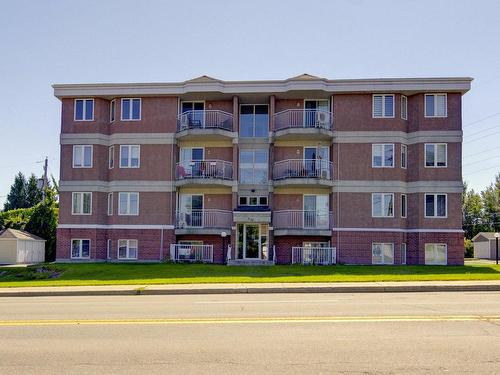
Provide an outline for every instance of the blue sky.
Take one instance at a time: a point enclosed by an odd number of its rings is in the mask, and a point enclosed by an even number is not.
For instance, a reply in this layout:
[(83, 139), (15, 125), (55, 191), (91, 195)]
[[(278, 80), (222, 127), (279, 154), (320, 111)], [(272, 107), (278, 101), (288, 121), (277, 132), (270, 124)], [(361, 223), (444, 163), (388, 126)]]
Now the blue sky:
[(475, 78), (472, 89), (463, 99), (464, 149), (464, 177), (474, 189), (480, 190), (490, 183), (500, 168), (500, 49), (498, 43), (500, 35), (500, 3), (493, 1), (297, 1), (132, 1), (1, 1), (0, 30), (2, 50), (0, 61), (0, 208), (17, 171), (41, 175), (43, 157), (49, 157), (49, 172), (59, 179), (59, 160), (60, 103), (53, 95), (51, 83), (134, 82), (181, 81), (205, 74), (224, 80), (283, 79), (306, 72), (328, 78), (470, 76)]

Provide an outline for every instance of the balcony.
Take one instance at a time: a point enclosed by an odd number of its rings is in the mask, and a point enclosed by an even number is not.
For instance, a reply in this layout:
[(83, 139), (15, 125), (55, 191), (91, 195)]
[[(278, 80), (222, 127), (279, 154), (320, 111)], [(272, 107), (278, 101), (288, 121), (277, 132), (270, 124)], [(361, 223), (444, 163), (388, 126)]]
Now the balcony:
[(181, 138), (185, 140), (216, 139), (221, 137), (235, 138), (237, 134), (233, 132), (233, 114), (219, 110), (191, 110), (178, 115), (177, 122), (177, 129), (176, 138)]
[(333, 163), (329, 161), (320, 159), (288, 159), (280, 161), (274, 163), (273, 168), (273, 178), (275, 186), (292, 185), (308, 186), (313, 185), (318, 185), (333, 186)]
[(205, 245), (183, 244), (170, 244), (170, 260), (176, 262), (194, 262), (213, 263), (213, 245)]
[(336, 247), (292, 247), (292, 264), (315, 265), (329, 265), (336, 264)]
[(176, 186), (197, 185), (213, 186), (218, 185), (229, 186), (233, 186), (233, 166), (231, 162), (220, 160), (194, 160), (196, 161), (180, 162), (176, 164)]
[(175, 227), (175, 234), (179, 235), (186, 234), (211, 234), (220, 235), (222, 230), (231, 232), (232, 216), (232, 211), (221, 210), (217, 209), (194, 209), (187, 212), (176, 212)]
[(297, 140), (303, 139), (314, 140), (330, 140), (333, 136), (333, 114), (327, 111), (312, 109), (288, 109), (274, 114), (274, 135), (276, 139)]
[(273, 212), (273, 218), (274, 236), (294, 235), (304, 235), (327, 236), (331, 236), (332, 220), (332, 213), (318, 210), (282, 210)]

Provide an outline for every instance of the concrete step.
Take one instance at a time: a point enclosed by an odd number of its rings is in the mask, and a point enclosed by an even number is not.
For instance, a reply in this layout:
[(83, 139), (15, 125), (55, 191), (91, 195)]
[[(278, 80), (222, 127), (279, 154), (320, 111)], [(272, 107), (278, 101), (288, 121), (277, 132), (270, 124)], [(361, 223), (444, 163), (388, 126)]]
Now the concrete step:
[(245, 266), (252, 265), (261, 266), (263, 265), (268, 266), (275, 265), (273, 261), (257, 259), (236, 259), (232, 260), (228, 260), (227, 265), (234, 266)]

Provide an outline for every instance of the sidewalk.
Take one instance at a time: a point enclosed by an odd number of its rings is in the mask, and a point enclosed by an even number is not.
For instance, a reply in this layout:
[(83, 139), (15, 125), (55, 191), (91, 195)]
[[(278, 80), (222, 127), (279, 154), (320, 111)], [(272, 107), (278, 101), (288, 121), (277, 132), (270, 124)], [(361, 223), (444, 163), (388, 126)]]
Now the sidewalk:
[(199, 294), (220, 294), (283, 293), (372, 293), (395, 292), (448, 292), (453, 291), (457, 292), (476, 291), (500, 291), (500, 279), (490, 281), (442, 281), (392, 282), (321, 283), (274, 283), (220, 284), (179, 284), (157, 285), (120, 285), (98, 286), (62, 287), (34, 287), (12, 288), (0, 288), (0, 297), (59, 296), (133, 295), (176, 295)]

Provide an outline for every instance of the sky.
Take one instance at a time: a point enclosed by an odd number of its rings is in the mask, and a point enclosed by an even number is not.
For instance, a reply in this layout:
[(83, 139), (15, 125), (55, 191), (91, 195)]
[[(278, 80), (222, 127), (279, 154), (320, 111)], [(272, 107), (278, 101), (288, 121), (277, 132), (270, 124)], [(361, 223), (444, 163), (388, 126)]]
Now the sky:
[(500, 1), (425, 1), (362, 1), (277, 1), (269, 0), (235, 1), (180, 1), (124, 0), (48, 1), (0, 0), (0, 209), (17, 172), (42, 174), (43, 158), (49, 158), (49, 174), (59, 179), (59, 162), (60, 102), (53, 95), (52, 83), (151, 82), (177, 82), (205, 75), (224, 80), (283, 79), (305, 73), (332, 79), (352, 78), (473, 76), (472, 90), (463, 96), (463, 176), (477, 192), (489, 185), (500, 170), (500, 75)]

